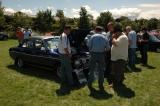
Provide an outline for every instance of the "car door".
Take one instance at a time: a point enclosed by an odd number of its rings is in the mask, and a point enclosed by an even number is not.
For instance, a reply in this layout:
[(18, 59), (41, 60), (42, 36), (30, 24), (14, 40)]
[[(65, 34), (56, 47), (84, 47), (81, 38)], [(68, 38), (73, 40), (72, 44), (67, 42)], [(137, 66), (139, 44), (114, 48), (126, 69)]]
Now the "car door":
[(45, 47), (43, 43), (43, 40), (41, 39), (34, 39), (34, 49), (32, 51), (33, 59), (35, 60), (33, 60), (35, 64), (43, 66), (47, 66), (47, 52)]
[(33, 39), (26, 39), (28, 40), (24, 40), (22, 44), (19, 48), (18, 50), (18, 54), (17, 54), (19, 58), (20, 58), (24, 61), (28, 63), (33, 63), (32, 59), (33, 60), (32, 52), (34, 45), (33, 41), (31, 40)]

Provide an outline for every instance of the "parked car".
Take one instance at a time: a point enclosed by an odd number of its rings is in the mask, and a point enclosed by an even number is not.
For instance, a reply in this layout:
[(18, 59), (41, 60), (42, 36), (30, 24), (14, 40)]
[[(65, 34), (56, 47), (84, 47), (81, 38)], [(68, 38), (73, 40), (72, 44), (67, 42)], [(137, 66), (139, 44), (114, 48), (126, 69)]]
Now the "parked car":
[(0, 40), (7, 40), (8, 38), (8, 34), (7, 34), (4, 32), (0, 32)]
[[(60, 59), (59, 57), (60, 55), (58, 51), (58, 45), (60, 38), (59, 36), (33, 36), (28, 39), (25, 39), (22, 44), (16, 47), (13, 47), (9, 49), (9, 53), (15, 62), (15, 65), (20, 68), (21, 68), (25, 65), (31, 64), (39, 67), (46, 67), (52, 69), (54, 69), (59, 77), (60, 77)], [(82, 70), (87, 73), (88, 69), (89, 59), (89, 53), (84, 51), (78, 52), (75, 50), (77, 49), (73, 47), (72, 50), (72, 60), (73, 74), (75, 70)]]
[(149, 38), (149, 50), (153, 51), (157, 51), (158, 47), (160, 50), (160, 41), (156, 36), (152, 35), (150, 35)]

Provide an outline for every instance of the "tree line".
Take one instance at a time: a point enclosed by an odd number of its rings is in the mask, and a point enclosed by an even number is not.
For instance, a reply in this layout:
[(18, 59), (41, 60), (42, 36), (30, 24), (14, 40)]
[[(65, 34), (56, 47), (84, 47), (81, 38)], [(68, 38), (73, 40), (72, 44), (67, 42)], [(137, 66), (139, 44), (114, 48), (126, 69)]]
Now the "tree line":
[(13, 37), (15, 36), (15, 32), (17, 28), (17, 27), (21, 27), (26, 28), (26, 27), (30, 28), (35, 31), (38, 32), (42, 33), (47, 32), (56, 32), (60, 33), (65, 25), (69, 25), (73, 28), (89, 29), (93, 29), (96, 25), (102, 26), (105, 28), (108, 22), (113, 21), (111, 22), (115, 22), (117, 21), (122, 23), (123, 27), (124, 28), (129, 25), (135, 30), (138, 31), (143, 27), (145, 27), (149, 29), (150, 30), (156, 29), (160, 29), (160, 19), (152, 18), (148, 20), (146, 19), (136, 19), (132, 20), (129, 18), (125, 16), (121, 16), (120, 18), (114, 19), (112, 15), (109, 11), (100, 13), (100, 15), (95, 21), (93, 18), (92, 14), (89, 14), (85, 8), (86, 7), (81, 7), (79, 14), (81, 16), (78, 18), (69, 18), (65, 16), (63, 10), (57, 10), (56, 14), (54, 15), (52, 15), (52, 11), (47, 9), (48, 10), (43, 10), (38, 12), (36, 15), (37, 16), (30, 16), (24, 13), (18, 11), (12, 15), (5, 15), (3, 10), (5, 9), (2, 6), (0, 9), (0, 31), (4, 31), (10, 33), (11, 37)]

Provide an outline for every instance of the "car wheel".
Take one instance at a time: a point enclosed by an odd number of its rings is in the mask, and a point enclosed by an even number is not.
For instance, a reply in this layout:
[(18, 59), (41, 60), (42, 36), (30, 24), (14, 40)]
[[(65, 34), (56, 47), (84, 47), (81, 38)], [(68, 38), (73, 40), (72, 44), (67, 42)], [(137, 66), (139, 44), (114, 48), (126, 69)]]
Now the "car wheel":
[(18, 58), (16, 64), (17, 62), (16, 66), (19, 68), (22, 68), (24, 65), (24, 61), (20, 58)]
[(56, 70), (56, 73), (59, 78), (61, 78), (61, 73), (60, 66), (58, 66)]

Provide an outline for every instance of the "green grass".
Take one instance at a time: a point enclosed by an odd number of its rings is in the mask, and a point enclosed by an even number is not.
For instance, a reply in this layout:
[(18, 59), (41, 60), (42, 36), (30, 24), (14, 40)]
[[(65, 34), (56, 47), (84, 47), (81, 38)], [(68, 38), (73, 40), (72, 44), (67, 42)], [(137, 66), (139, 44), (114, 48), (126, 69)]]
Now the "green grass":
[[(13, 46), (17, 45), (17, 41), (13, 40), (10, 40), (6, 41), (0, 41), (0, 106), (15, 106), (19, 105), (32, 106), (46, 105), (57, 106), (156, 106), (160, 105), (160, 53), (154, 53), (150, 52), (149, 55), (149, 64), (156, 68), (150, 68), (144, 67), (139, 64), (136, 66), (142, 69), (142, 71), (140, 72), (125, 73), (126, 80), (124, 81), (125, 85), (133, 91), (134, 91), (135, 95), (129, 98), (122, 97), (118, 96), (116, 92), (113, 92), (113, 90), (109, 88), (107, 83), (105, 80), (105, 89), (107, 93), (112, 94), (112, 97), (108, 98), (101, 98), (101, 99), (90, 97), (89, 94), (87, 87), (83, 87), (79, 89), (75, 90), (72, 91), (71, 94), (64, 96), (57, 96), (56, 91), (59, 87), (59, 82), (55, 77), (54, 73), (52, 71), (42, 70), (34, 68), (17, 69), (17, 68), (13, 66), (14, 62), (13, 61), (10, 57), (8, 53), (8, 49)], [(95, 83), (94, 86), (97, 86), (97, 83)], [(121, 92), (125, 94), (127, 92)]]

